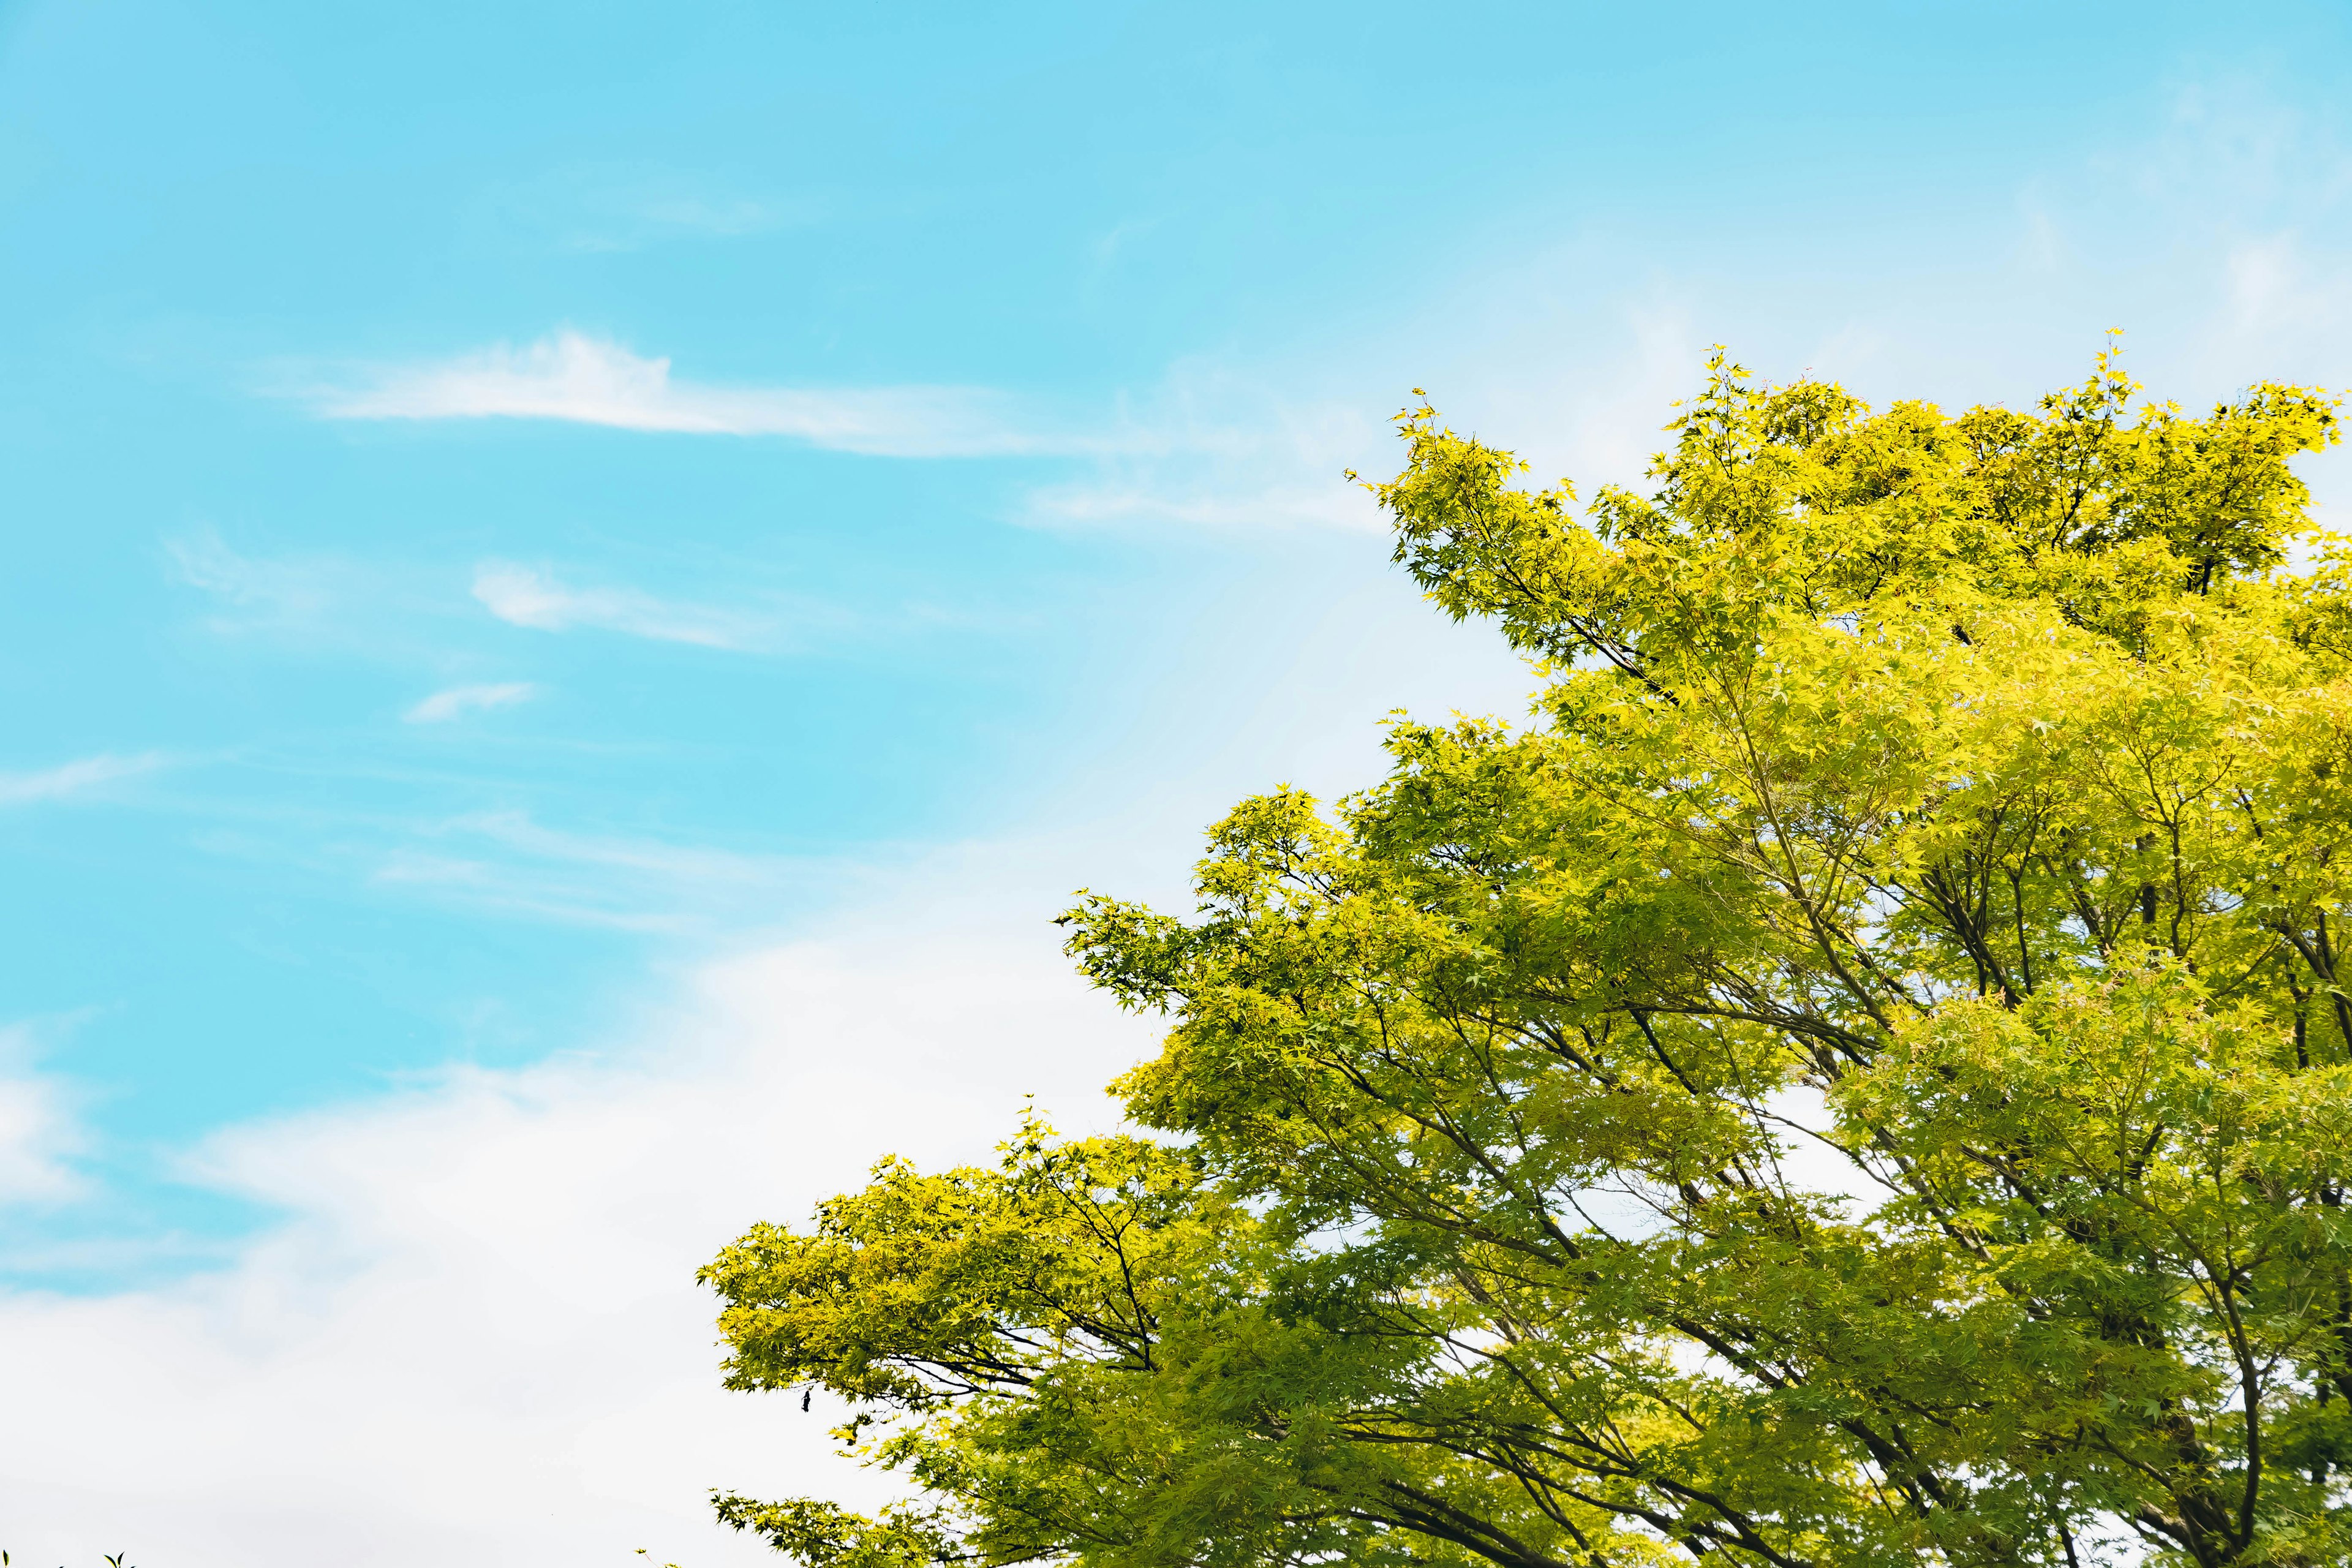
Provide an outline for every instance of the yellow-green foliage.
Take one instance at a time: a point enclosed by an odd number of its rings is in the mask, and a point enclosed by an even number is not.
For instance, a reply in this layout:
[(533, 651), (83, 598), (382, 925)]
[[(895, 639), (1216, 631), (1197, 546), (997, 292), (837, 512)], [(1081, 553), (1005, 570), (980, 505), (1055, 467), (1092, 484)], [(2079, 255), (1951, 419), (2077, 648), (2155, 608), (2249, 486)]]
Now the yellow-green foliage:
[(1397, 520), (1397, 557), (1445, 611), (1490, 618), (1542, 668), (1537, 723), (1394, 724), (1388, 779), (1330, 810), (1291, 790), (1245, 802), (1214, 830), (1188, 919), (1095, 897), (1069, 915), (1072, 953), (1097, 984), (1173, 1020), (1164, 1049), (1118, 1086), (1136, 1122), (1173, 1136), (1064, 1142), (1027, 1126), (995, 1169), (926, 1176), (893, 1163), (803, 1232), (761, 1226), (712, 1264), (735, 1387), (828, 1386), (861, 1410), (845, 1436), (921, 1484), (931, 1501), (870, 1521), (820, 1502), (722, 1506), (818, 1568), (1045, 1561), (1144, 1564), (2077, 1564), (2120, 1553), (2215, 1568), (2352, 1561), (2352, 974), (2341, 973), (2352, 854), (2352, 571), (2343, 546), (2311, 533), (2291, 458), (2336, 439), (2331, 401), (2269, 385), (2201, 416), (2141, 405), (2113, 363), (2031, 414), (1903, 403), (1876, 415), (1832, 384), (1761, 385), (1718, 357), (1642, 494), (1520, 489), (1513, 459), (1409, 409), (1405, 471), (1374, 490)]

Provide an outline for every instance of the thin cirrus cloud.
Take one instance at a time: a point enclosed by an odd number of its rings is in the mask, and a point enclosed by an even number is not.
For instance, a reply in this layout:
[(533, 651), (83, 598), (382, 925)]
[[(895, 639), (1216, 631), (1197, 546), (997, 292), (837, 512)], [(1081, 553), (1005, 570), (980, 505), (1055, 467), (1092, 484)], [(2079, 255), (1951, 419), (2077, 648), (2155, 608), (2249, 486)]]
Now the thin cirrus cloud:
[(462, 686), (436, 692), (414, 705), (403, 716), (410, 723), (446, 723), (472, 712), (515, 706), (538, 695), (538, 688), (530, 682), (509, 682)]
[(95, 755), (35, 772), (0, 773), (0, 808), (70, 798), (108, 784), (159, 768), (163, 759), (152, 752), (135, 756)]
[(904, 458), (1097, 454), (1119, 445), (1117, 439), (1060, 428), (1004, 394), (982, 388), (922, 385), (856, 388), (730, 386), (674, 377), (669, 358), (646, 358), (615, 342), (566, 328), (520, 349), (504, 343), (443, 360), (376, 368), (347, 385), (310, 387), (305, 394), (321, 416), (341, 420), (536, 419), (656, 432), (788, 437), (826, 449)]
[(642, 638), (747, 652), (770, 651), (776, 646), (780, 628), (772, 618), (741, 611), (664, 600), (627, 587), (576, 587), (564, 584), (550, 571), (493, 560), (478, 567), (472, 588), (473, 596), (497, 618), (518, 626), (553, 632), (582, 628), (604, 630)]

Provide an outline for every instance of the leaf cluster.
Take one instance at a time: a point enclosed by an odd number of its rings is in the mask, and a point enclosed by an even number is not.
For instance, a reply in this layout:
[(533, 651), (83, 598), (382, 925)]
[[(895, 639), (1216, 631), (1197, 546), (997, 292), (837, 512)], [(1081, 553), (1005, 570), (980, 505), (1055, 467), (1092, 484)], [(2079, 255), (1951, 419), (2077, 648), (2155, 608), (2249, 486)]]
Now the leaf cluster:
[(858, 1409), (844, 1436), (932, 1500), (872, 1521), (814, 1502), (724, 1508), (816, 1568), (940, 1563), (1611, 1564), (2078, 1564), (2117, 1555), (2217, 1568), (2340, 1563), (2352, 1552), (2352, 978), (2340, 970), (2352, 828), (2352, 559), (2310, 530), (2294, 458), (2336, 440), (2336, 405), (2315, 392), (2266, 384), (2200, 416), (2139, 401), (2114, 356), (2032, 412), (1866, 406), (1834, 384), (1764, 385), (1718, 355), (1641, 493), (1521, 489), (1519, 464), (1415, 406), (1400, 416), (1405, 469), (1373, 490), (1396, 519), (1397, 557), (1447, 613), (1492, 618), (1542, 671), (1534, 723), (1393, 721), (1387, 778), (1329, 807), (1286, 788), (1244, 803), (1213, 830), (1186, 915), (1092, 896), (1065, 918), (1079, 968), (1129, 1005), (1170, 1017), (1165, 1047), (1115, 1086), (1145, 1136), (1064, 1142), (1028, 1123), (995, 1168), (926, 1176), (893, 1161), (803, 1231), (758, 1226), (712, 1265), (733, 1387), (826, 1386)]

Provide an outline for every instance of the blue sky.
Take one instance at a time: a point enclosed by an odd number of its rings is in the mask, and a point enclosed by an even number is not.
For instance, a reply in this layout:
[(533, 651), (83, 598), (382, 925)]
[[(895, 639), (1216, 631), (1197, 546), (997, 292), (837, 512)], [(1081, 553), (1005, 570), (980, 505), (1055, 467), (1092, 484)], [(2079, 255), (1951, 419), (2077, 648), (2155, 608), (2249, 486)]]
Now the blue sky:
[[(1102, 1114), (1089, 1090), (1149, 1044), (1062, 976), (1045, 921), (1080, 882), (1172, 897), (1202, 825), (1237, 795), (1288, 778), (1336, 792), (1371, 776), (1381, 712), (1516, 710), (1524, 675), (1484, 632), (1442, 625), (1389, 568), (1377, 519), (1339, 475), (1391, 464), (1383, 421), (1420, 384), (1462, 423), (1584, 482), (1632, 479), (1715, 341), (1774, 376), (1813, 368), (1872, 395), (2019, 402), (2083, 374), (2109, 326), (2158, 393), (2200, 401), (2262, 375), (2344, 385), (2352, 330), (2345, 114), (2352, 13), (2336, 6), (932, 6), (78, 4), (0, 6), (0, 448), (10, 552), (0, 584), (0, 1341), (63, 1403), (146, 1365), (119, 1395), (158, 1444), (154, 1469), (50, 1434), (0, 1518), (61, 1558), (130, 1543), (159, 1560), (291, 1563), (324, 1529), (367, 1537), (366, 1562), (484, 1562), (561, 1516), (565, 1563), (668, 1530), (698, 1566), (740, 1551), (698, 1521), (702, 1486), (829, 1487), (807, 1441), (717, 1476), (778, 1414), (712, 1405), (692, 1262), (754, 1217), (791, 1217), (891, 1145), (945, 1157), (983, 1149), (1031, 1089), (1075, 1121)], [(613, 1381), (583, 1394), (502, 1324), (572, 1310), (561, 1259), (588, 1252), (650, 1317), (553, 1337)], [(312, 1502), (296, 1523), (263, 1492), (196, 1505), (166, 1479), (175, 1438), (232, 1427)], [(308, 1426), (394, 1336), (415, 1394), (342, 1449)], [(457, 1426), (563, 1462), (318, 1487), (401, 1454), (464, 1453)], [(483, 1355), (520, 1379), (491, 1413), (474, 1401)], [(2333, 458), (2308, 470), (2324, 502), (2347, 492)], [(529, 1279), (481, 1261), (547, 1246)]]

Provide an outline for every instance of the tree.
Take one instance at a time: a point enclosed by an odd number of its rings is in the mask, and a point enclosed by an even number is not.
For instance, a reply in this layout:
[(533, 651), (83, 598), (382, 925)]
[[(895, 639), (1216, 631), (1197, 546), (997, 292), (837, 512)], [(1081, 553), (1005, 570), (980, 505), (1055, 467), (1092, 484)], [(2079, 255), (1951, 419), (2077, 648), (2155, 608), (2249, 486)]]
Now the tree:
[(1116, 1085), (1139, 1134), (1064, 1142), (1032, 1121), (995, 1167), (928, 1175), (892, 1161), (802, 1231), (761, 1225), (710, 1264), (733, 1388), (826, 1387), (855, 1405), (843, 1436), (930, 1499), (867, 1520), (823, 1503), (720, 1500), (721, 1514), (820, 1568), (1066, 1561), (1103, 1568), (1168, 1564), (2015, 1564), (2136, 1560), (2234, 1568), (2352, 1561), (2352, 544), (2315, 531), (2290, 459), (2337, 439), (2333, 401), (2265, 384), (2200, 417), (2141, 401), (2114, 361), (2032, 413), (1900, 403), (1880, 414), (1823, 382), (1765, 385), (1717, 355), (1642, 494), (1517, 489), (1521, 464), (1412, 407), (1403, 472), (1372, 489), (1395, 520), (1397, 557), (1446, 613), (1490, 617), (1540, 670), (1534, 722), (1391, 723), (1388, 777), (1328, 811), (1292, 789), (1244, 802), (1213, 830), (1187, 919), (1097, 896), (1064, 917), (1077, 963), (1126, 1005), (1171, 1016), (1164, 1049)]

